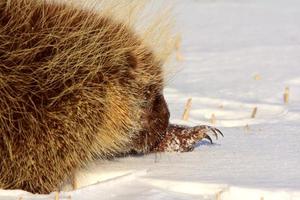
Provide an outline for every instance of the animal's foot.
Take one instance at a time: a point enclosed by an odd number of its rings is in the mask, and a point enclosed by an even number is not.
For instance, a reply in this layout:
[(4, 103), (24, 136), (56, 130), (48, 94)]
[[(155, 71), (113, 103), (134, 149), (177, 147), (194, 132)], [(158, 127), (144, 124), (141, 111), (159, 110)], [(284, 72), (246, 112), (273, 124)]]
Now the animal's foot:
[(197, 143), (202, 140), (206, 139), (213, 143), (211, 136), (208, 134), (210, 133), (216, 137), (217, 140), (219, 135), (223, 136), (222, 132), (216, 128), (209, 126), (204, 125), (192, 127), (177, 125), (169, 125), (165, 136), (158, 145), (155, 149), (155, 151), (162, 152), (185, 152), (192, 151)]

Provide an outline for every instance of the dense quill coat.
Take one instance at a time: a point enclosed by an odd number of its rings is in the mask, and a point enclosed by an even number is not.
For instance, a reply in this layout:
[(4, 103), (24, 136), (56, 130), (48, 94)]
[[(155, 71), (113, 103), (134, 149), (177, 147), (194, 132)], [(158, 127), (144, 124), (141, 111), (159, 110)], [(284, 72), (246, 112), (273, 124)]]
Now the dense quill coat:
[(145, 152), (150, 151), (164, 132), (168, 125), (169, 114), (162, 95), (163, 83), (163, 73), (162, 66), (168, 53), (162, 54), (151, 46), (144, 37), (136, 33), (129, 23), (113, 17), (113, 13), (92, 11), (73, 6), (35, 0), (0, 0), (0, 188), (7, 189), (22, 189), (32, 192), (46, 193), (57, 190), (65, 180), (69, 178), (73, 172), (95, 158), (106, 158), (131, 151)]

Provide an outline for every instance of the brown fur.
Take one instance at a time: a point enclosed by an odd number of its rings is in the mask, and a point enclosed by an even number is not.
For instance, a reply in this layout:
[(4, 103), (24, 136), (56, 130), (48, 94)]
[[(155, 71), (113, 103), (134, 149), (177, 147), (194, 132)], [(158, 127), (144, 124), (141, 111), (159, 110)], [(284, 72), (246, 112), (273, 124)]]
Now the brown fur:
[(162, 92), (164, 82), (162, 66), (166, 59), (161, 57), (127, 24), (114, 19), (108, 15), (79, 9), (75, 7), (33, 0), (0, 0), (0, 176), (0, 188), (7, 189), (22, 189), (37, 193), (46, 193), (57, 190), (66, 179), (77, 169), (82, 167), (96, 156), (104, 159), (110, 157), (133, 150), (139, 152), (147, 152), (153, 149), (165, 132), (168, 125), (169, 113)]

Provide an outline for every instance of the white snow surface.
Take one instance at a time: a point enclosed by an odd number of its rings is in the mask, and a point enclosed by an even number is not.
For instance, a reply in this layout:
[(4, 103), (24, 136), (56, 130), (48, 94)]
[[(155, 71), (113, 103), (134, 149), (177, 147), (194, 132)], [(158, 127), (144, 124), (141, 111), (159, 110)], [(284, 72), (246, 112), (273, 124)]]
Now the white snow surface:
[[(175, 123), (184, 123), (189, 125), (208, 124), (213, 112), (217, 118), (216, 125), (226, 136), (215, 141), (213, 145), (206, 141), (200, 142), (194, 152), (186, 153), (166, 153), (120, 158), (110, 161), (97, 161), (77, 174), (78, 190), (58, 193), (59, 200), (85, 200), (162, 199), (172, 199), (253, 200), (300, 200), (300, 111), (300, 0), (172, 0), (183, 42), (181, 50), (184, 60), (177, 65), (181, 66), (176, 74), (168, 80), (165, 93), (171, 112), (171, 121)], [(21, 199), (26, 200), (33, 199), (38, 200), (55, 199), (57, 194), (35, 195), (22, 191), (0, 190), (0, 199), (11, 200)], [(180, 121), (186, 100), (190, 97), (193, 99), (189, 122)], [(285, 87), (290, 87), (290, 100), (288, 104), (283, 104), (283, 95)], [(258, 107), (256, 118), (250, 119), (253, 107)]]

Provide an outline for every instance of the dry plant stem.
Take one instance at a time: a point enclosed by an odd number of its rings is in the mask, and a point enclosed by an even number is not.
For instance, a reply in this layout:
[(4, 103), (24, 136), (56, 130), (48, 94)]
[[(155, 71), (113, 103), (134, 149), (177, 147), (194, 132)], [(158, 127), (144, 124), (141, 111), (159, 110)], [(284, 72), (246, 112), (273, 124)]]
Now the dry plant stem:
[(255, 118), (257, 113), (258, 108), (256, 107), (254, 107), (251, 115), (251, 118)]
[(179, 61), (183, 61), (184, 59), (184, 58), (181, 52), (179, 51), (177, 51), (176, 54), (176, 60)]
[(156, 152), (185, 152), (192, 151), (197, 143), (202, 140), (206, 139), (213, 143), (213, 141), (209, 134), (210, 133), (214, 135), (217, 140), (219, 135), (223, 136), (222, 132), (214, 127), (203, 125), (192, 127), (171, 124), (168, 128), (165, 136), (154, 150)]
[(210, 123), (212, 124), (216, 124), (216, 117), (214, 113), (211, 115)]
[(182, 61), (183, 59), (182, 53), (180, 51), (181, 44), (182, 40), (180, 35), (178, 36), (177, 37), (175, 41), (176, 58), (177, 61)]
[(182, 41), (182, 37), (179, 35), (178, 35), (175, 41), (175, 49), (178, 51), (180, 49)]
[(186, 103), (182, 119), (186, 121), (188, 121), (191, 108), (192, 104), (192, 98), (190, 98), (186, 101), (188, 102)]
[(289, 96), (290, 90), (289, 92), (289, 87), (287, 87), (285, 88), (284, 97), (284, 102), (286, 105), (289, 101)]
[(221, 200), (221, 198), (223, 191), (220, 191), (216, 193), (216, 200)]
[(244, 129), (246, 132), (250, 131), (250, 127), (247, 123), (244, 127)]
[(59, 192), (55, 192), (55, 200), (59, 200)]
[(261, 76), (258, 74), (257, 73), (254, 77), (255, 80), (261, 80)]

